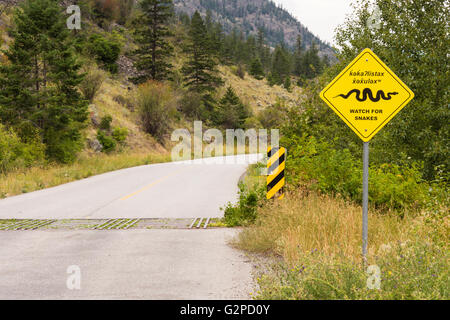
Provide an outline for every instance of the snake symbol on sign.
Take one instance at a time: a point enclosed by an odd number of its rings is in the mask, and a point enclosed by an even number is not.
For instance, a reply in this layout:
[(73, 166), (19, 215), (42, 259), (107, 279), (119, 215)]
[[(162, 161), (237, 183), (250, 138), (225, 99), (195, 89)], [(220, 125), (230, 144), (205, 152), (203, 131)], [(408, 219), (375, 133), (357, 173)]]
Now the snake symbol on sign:
[(362, 98), (361, 95), (361, 91), (358, 89), (354, 89), (350, 91), (346, 94), (341, 94), (335, 97), (335, 98), (340, 97), (347, 99), (354, 93), (356, 94), (356, 99), (361, 102), (362, 102), (366, 101), (368, 97), (372, 102), (379, 102), (381, 99), (386, 100), (390, 100), (392, 99), (391, 95), (392, 96), (400, 94), (397, 92), (393, 92), (385, 94), (384, 90), (379, 90), (376, 94), (374, 98), (374, 96), (371, 89), (369, 88), (365, 88), (362, 93)]

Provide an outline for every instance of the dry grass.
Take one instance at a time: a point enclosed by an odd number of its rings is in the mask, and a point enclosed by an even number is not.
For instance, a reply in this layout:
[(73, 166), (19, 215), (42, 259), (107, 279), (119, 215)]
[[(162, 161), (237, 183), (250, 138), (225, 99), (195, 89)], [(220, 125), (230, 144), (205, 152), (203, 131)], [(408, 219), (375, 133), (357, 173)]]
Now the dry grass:
[[(129, 91), (123, 83), (115, 79), (107, 78), (103, 83), (93, 103), (90, 107), (90, 112), (96, 115), (99, 119), (106, 115), (110, 115), (113, 119), (112, 126), (115, 127), (117, 126), (127, 128), (129, 133), (127, 140), (127, 145), (132, 149), (141, 152), (148, 151), (154, 153), (155, 151), (159, 153), (165, 152), (164, 147), (159, 144), (154, 138), (143, 131), (140, 125), (137, 113), (118, 103), (114, 98), (120, 96), (124, 97), (134, 102), (134, 91)], [(88, 131), (88, 138), (92, 138), (96, 136), (96, 131), (92, 126)]]
[[(236, 245), (240, 248), (255, 252), (274, 252), (282, 256), (289, 265), (296, 265), (303, 254), (309, 252), (317, 250), (331, 257), (338, 255), (344, 255), (355, 261), (361, 261), (361, 235), (362, 223), (360, 207), (342, 200), (323, 195), (299, 191), (289, 195), (282, 201), (275, 202), (260, 209), (257, 223), (243, 231), (237, 240)], [(369, 216), (369, 256), (373, 256), (378, 251), (383, 248), (383, 244), (406, 240), (408, 235), (408, 221), (391, 216), (372, 212)]]
[[(132, 149), (127, 149), (120, 153), (111, 154), (84, 152), (74, 164), (66, 165), (49, 165), (25, 169), (18, 169), (7, 174), (0, 174), (0, 199), (16, 195), (35, 191), (56, 186), (100, 174), (113, 171), (137, 166), (171, 161), (171, 154), (167, 151), (160, 153), (150, 153), (144, 150), (137, 151)], [(235, 154), (240, 154), (239, 150), (235, 149)], [(192, 153), (192, 160), (195, 155)]]
[(293, 91), (289, 92), (281, 86), (269, 86), (266, 79), (258, 80), (247, 74), (243, 80), (233, 73), (231, 67), (220, 66), (219, 70), (222, 77), (226, 84), (221, 89), (220, 96), (223, 94), (228, 86), (232, 86), (233, 88), (244, 103), (250, 105), (251, 109), (256, 112), (260, 111), (276, 103), (278, 99), (284, 100), (288, 105), (293, 106), (299, 105), (302, 92), (302, 89), (297, 86), (293, 85)]
[(150, 153), (123, 153), (111, 155), (101, 154), (90, 156), (86, 154), (82, 155), (76, 163), (69, 165), (57, 165), (18, 170), (4, 175), (0, 175), (0, 198), (21, 194), (51, 187), (111, 171), (142, 165), (170, 161), (170, 156), (165, 154), (151, 154)]

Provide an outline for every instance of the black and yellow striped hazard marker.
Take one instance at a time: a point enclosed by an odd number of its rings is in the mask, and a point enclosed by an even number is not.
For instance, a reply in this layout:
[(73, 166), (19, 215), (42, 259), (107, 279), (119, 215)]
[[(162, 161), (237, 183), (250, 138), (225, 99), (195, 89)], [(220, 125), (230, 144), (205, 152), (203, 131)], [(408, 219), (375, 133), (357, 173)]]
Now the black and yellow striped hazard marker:
[(267, 175), (267, 199), (272, 199), (277, 195), (278, 199), (284, 199), (284, 193), (285, 177), (284, 173), (285, 169), (285, 165), (286, 149), (282, 147), (273, 147), (275, 148), (268, 147), (268, 157), (267, 166), (268, 170)]

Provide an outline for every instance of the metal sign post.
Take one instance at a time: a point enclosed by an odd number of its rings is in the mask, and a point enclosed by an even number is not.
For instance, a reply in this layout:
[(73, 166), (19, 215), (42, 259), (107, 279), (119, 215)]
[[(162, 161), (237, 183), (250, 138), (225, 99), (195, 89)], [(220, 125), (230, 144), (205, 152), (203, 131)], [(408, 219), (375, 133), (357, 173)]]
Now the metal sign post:
[(369, 142), (364, 142), (363, 149), (363, 195), (362, 202), (363, 212), (362, 223), (362, 249), (363, 261), (364, 265), (367, 265), (367, 258), (368, 236), (368, 194), (369, 172)]

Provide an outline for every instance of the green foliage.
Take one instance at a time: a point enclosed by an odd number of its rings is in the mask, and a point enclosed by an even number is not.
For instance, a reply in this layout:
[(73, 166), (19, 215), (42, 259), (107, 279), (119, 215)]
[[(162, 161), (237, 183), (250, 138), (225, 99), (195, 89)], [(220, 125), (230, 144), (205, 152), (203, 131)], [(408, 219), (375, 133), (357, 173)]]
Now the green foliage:
[(276, 103), (262, 110), (258, 113), (257, 117), (263, 128), (270, 129), (279, 129), (286, 119), (287, 111), (287, 107), (282, 100), (278, 100)]
[(0, 173), (6, 173), (13, 169), (23, 167), (28, 167), (42, 162), (45, 156), (44, 151), (46, 147), (37, 141), (31, 141), (27, 143), (22, 142), (21, 140), (13, 130), (7, 129), (0, 123)]
[(293, 268), (289, 268), (284, 264), (273, 266), (273, 272), (263, 276), (258, 279), (261, 291), (256, 299), (284, 300), (288, 299), (307, 300), (348, 300), (449, 300), (449, 289), (448, 252), (437, 246), (418, 241), (409, 243), (403, 243), (392, 246), (386, 245), (388, 252), (377, 257), (373, 264), (379, 267), (381, 272), (380, 289), (368, 289), (367, 284), (369, 276), (361, 266), (354, 263), (343, 257), (327, 258), (319, 252), (314, 251), (304, 256), (299, 265)]
[(89, 17), (97, 23), (101, 27), (106, 29), (106, 28), (110, 27), (113, 22), (117, 22), (118, 24), (125, 25), (131, 15), (135, 0), (78, 0), (77, 3), (82, 8), (82, 14)]
[(279, 85), (283, 84), (283, 80), (291, 74), (291, 58), (289, 53), (284, 46), (277, 46), (273, 55), (272, 69), (272, 75), (273, 83)]
[(214, 92), (216, 88), (224, 83), (218, 75), (217, 67), (218, 63), (212, 46), (212, 42), (209, 36), (204, 22), (200, 14), (196, 11), (192, 18), (189, 33), (189, 41), (185, 51), (189, 54), (189, 59), (184, 65), (182, 69), (186, 86), (192, 91), (209, 96)]
[(280, 81), (279, 76), (275, 74), (275, 75), (271, 72), (270, 72), (267, 77), (267, 82), (271, 87), (275, 85), (280, 83)]
[[(282, 40), (272, 52), (271, 47), (266, 42), (266, 36), (264, 28), (260, 28), (256, 37), (253, 34), (247, 35), (242, 31), (234, 28), (226, 34), (221, 24), (212, 22), (212, 17), (207, 15), (204, 24), (206, 30), (201, 32), (202, 36), (198, 38), (206, 45), (203, 46), (204, 56), (208, 52), (225, 65), (234, 65), (238, 67), (236, 74), (242, 78), (244, 77), (243, 68), (247, 69), (252, 76), (259, 80), (263, 79), (266, 74), (270, 72), (268, 79), (269, 85), (283, 85), (286, 77), (294, 75), (300, 77), (311, 79), (319, 75), (323, 68), (324, 60), (322, 61), (319, 56), (319, 47), (313, 43), (305, 53), (301, 39), (299, 44), (300, 50), (288, 48)], [(193, 24), (198, 24), (200, 17), (193, 17), (191, 23), (191, 31)], [(187, 19), (183, 14), (179, 16), (180, 23), (186, 23)], [(306, 42), (311, 42), (312, 38), (308, 38)], [(196, 29), (201, 29), (198, 25)], [(192, 48), (188, 48), (188, 53)]]
[(322, 72), (323, 64), (318, 54), (318, 49), (314, 42), (313, 42), (310, 48), (300, 57), (299, 76), (303, 76), (307, 79), (312, 79), (318, 75)]
[(118, 66), (116, 62), (119, 57), (121, 49), (121, 45), (117, 40), (112, 37), (108, 38), (100, 34), (93, 34), (89, 37), (88, 46), (88, 51), (94, 55), (98, 63), (102, 64), (104, 68), (112, 73), (117, 73), (118, 69)]
[(258, 119), (258, 118), (253, 116), (248, 118), (247, 118), (244, 123), (244, 128), (247, 129), (259, 129), (266, 128), (268, 127), (264, 127)]
[(139, 3), (141, 10), (138, 14), (133, 24), (135, 28), (134, 34), (136, 43), (140, 46), (135, 52), (137, 59), (135, 66), (140, 71), (140, 75), (132, 81), (136, 83), (143, 83), (149, 80), (165, 80), (169, 78), (171, 74), (172, 65), (167, 60), (172, 56), (173, 50), (172, 45), (168, 42), (167, 37), (174, 35), (169, 30), (168, 25), (173, 13), (173, 5), (172, 0), (144, 0)]
[(283, 85), (286, 90), (290, 92), (291, 92), (292, 88), (292, 85), (291, 80), (289, 75), (287, 78), (286, 76), (286, 78)]
[(171, 88), (165, 84), (152, 81), (149, 81), (139, 87), (137, 101), (139, 114), (144, 131), (152, 135), (161, 142), (166, 133), (168, 133), (171, 127), (172, 119), (176, 113), (176, 98)]
[(77, 153), (81, 151), (84, 145), (82, 140), (82, 136), (80, 131), (76, 129), (68, 130), (63, 134), (55, 128), (49, 128), (44, 135), (44, 141), (47, 146), (46, 151), (50, 156), (50, 158), (64, 164), (73, 163), (76, 159)]
[(373, 168), (371, 172), (370, 189), (370, 197), (371, 203), (377, 206), (397, 209), (408, 208), (415, 209), (422, 208), (428, 199), (428, 193), (429, 185), (422, 182), (421, 174), (423, 167), (413, 163), (412, 167), (405, 166), (401, 166), (394, 164), (382, 164), (381, 166)]
[(45, 145), (47, 158), (61, 162), (73, 161), (81, 145), (81, 130), (87, 117), (87, 101), (82, 99), (77, 89), (83, 77), (79, 74), (80, 66), (75, 57), (73, 44), (66, 26), (66, 18), (62, 13), (57, 1), (52, 0), (33, 1), (29, 0), (22, 3), (14, 14), (14, 28), (9, 31), (14, 39), (5, 53), (10, 63), (0, 65), (0, 118), (3, 123), (12, 128), (18, 134), (22, 141), (28, 141), (35, 138), (36, 131), (40, 135), (40, 139)]
[(99, 126), (100, 129), (106, 131), (111, 131), (112, 116), (108, 115), (106, 115), (101, 118), (101, 120)]
[(102, 27), (106, 27), (111, 22), (118, 18), (119, 10), (119, 0), (89, 0), (88, 3), (91, 7), (91, 11), (96, 22)]
[[(385, 156), (394, 160), (398, 154), (404, 154), (415, 160), (424, 161), (424, 177), (430, 181), (435, 177), (437, 166), (444, 165), (447, 172), (449, 170), (450, 130), (449, 124), (450, 111), (448, 100), (450, 77), (448, 58), (448, 49), (450, 45), (448, 26), (450, 15), (448, 8), (448, 1), (434, 0), (416, 0), (413, 4), (402, 0), (378, 0), (374, 1), (362, 0), (356, 4), (354, 13), (338, 31), (336, 36), (337, 44), (342, 47), (339, 58), (342, 62), (341, 67), (350, 61), (365, 48), (371, 48), (412, 90), (415, 94), (414, 100), (394, 118), (391, 122), (375, 139), (378, 150), (385, 151)], [(367, 22), (372, 13), (371, 1), (380, 9), (380, 28), (376, 31), (369, 28)]]
[[(337, 149), (328, 142), (320, 141), (313, 137), (297, 137), (283, 138), (282, 145), (288, 149), (287, 168), (287, 179), (293, 186), (300, 185), (306, 185), (313, 189), (326, 193), (338, 194), (352, 200), (360, 202), (362, 191), (362, 161), (352, 155), (349, 149)], [(378, 166), (371, 166), (370, 172), (369, 195), (369, 201), (376, 207), (398, 211), (402, 214), (407, 210), (423, 208), (428, 198), (428, 185), (420, 179), (420, 166), (416, 165), (410, 166), (401, 166), (394, 164), (383, 164)]]
[(109, 153), (115, 150), (117, 144), (115, 139), (103, 131), (102, 130), (98, 130), (97, 134), (97, 138), (103, 148), (102, 151), (106, 153)]
[(232, 87), (228, 87), (227, 91), (220, 101), (217, 107), (217, 111), (215, 115), (216, 120), (215, 122), (225, 128), (230, 129), (244, 128), (244, 124), (246, 119), (250, 116), (250, 109), (243, 104), (235, 92)]
[(180, 103), (180, 111), (184, 113), (188, 118), (193, 119), (208, 119), (210, 115), (209, 115), (203, 102), (203, 98), (200, 94), (190, 91), (186, 91), (182, 97)]
[(265, 186), (261, 185), (254, 188), (251, 188), (242, 183), (239, 186), (239, 200), (237, 204), (228, 203), (224, 210), (224, 221), (227, 226), (231, 227), (248, 225), (252, 223), (256, 220), (257, 214), (257, 209), (261, 204), (262, 201), (265, 197)]
[(134, 3), (135, 5), (134, 0), (117, 0), (119, 4), (119, 12), (118, 23), (124, 25), (125, 25), (129, 18), (133, 9)]
[(250, 67), (250, 74), (258, 80), (262, 80), (265, 76), (265, 75), (262, 63), (261, 62), (259, 59), (254, 59), (251, 64)]
[(109, 153), (116, 150), (117, 144), (123, 145), (125, 142), (128, 135), (128, 131), (127, 128), (118, 127), (112, 128), (111, 125), (113, 118), (109, 115), (105, 115), (107, 116), (102, 117), (97, 134), (97, 138), (102, 146), (102, 152)]
[(96, 69), (92, 66), (90, 66), (88, 71), (87, 71), (83, 80), (80, 84), (79, 87), (85, 98), (87, 101), (92, 102), (97, 94), (102, 85), (105, 78), (104, 73), (100, 70)]
[(113, 139), (119, 143), (124, 143), (128, 135), (128, 130), (127, 128), (117, 127), (113, 129), (112, 134)]

